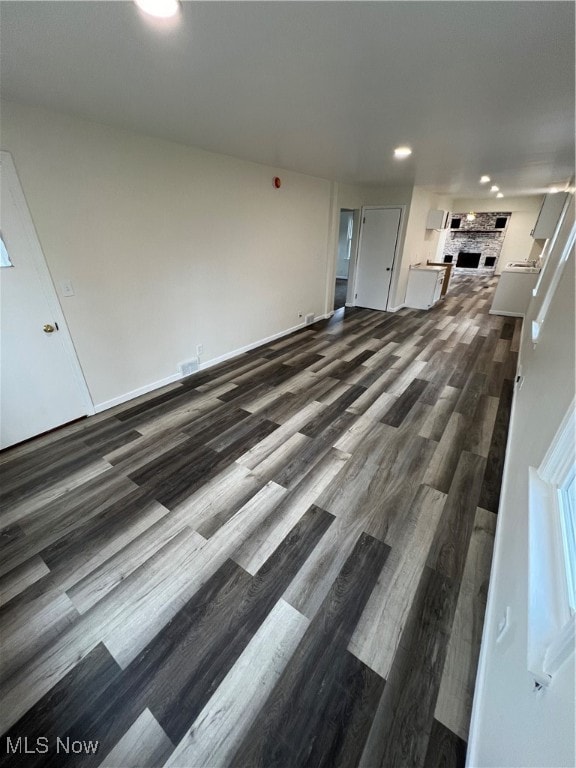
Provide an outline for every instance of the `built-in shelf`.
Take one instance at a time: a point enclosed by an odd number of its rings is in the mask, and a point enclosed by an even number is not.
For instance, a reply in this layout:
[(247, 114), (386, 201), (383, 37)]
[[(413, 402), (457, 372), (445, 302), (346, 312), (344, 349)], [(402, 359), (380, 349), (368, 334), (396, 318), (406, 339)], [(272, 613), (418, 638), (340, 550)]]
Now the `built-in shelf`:
[(504, 229), (485, 230), (467, 229), (458, 228), (456, 229), (451, 229), (450, 232), (454, 234), (460, 234), (458, 233), (467, 234), (471, 233), (480, 234), (494, 234), (501, 233), (505, 231)]

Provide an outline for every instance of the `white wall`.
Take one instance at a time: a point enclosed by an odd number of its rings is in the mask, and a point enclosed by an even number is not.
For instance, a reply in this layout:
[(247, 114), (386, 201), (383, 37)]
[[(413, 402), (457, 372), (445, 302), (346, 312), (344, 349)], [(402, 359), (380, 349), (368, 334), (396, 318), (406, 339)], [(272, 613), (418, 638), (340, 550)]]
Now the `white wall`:
[(436, 256), (440, 232), (426, 229), (428, 213), (432, 209), (451, 210), (451, 202), (449, 198), (441, 196), (420, 187), (413, 187), (406, 226), (401, 263), (399, 267), (395, 267), (395, 282), (392, 287), (394, 297), (392, 305), (396, 306), (404, 304), (410, 265), (421, 262), (425, 264), (428, 259), (435, 260)]
[(503, 211), (512, 213), (507, 229), (501, 252), (496, 267), (496, 274), (500, 274), (502, 269), (510, 262), (537, 259), (542, 251), (543, 241), (536, 241), (531, 237), (530, 233), (534, 227), (544, 196), (527, 196), (517, 198), (487, 199), (457, 198), (453, 200), (451, 211), (456, 212), (468, 211), (485, 212)]
[(398, 248), (399, 258), (395, 264), (391, 285), (389, 306), (392, 310), (404, 303), (408, 273), (411, 264), (435, 258), (440, 232), (425, 229), (429, 210), (433, 208), (451, 209), (451, 199), (417, 187), (381, 187), (369, 185), (361, 185), (339, 184), (338, 189), (338, 207), (358, 209), (364, 206), (402, 206), (404, 210)]
[[(178, 363), (194, 357), (197, 343), (204, 345), (203, 361), (209, 361), (299, 325), (298, 312), (324, 314), (329, 291), (325, 279), (333, 264), (334, 186), (328, 181), (218, 155), (33, 107), (2, 103), (2, 148), (12, 153), (49, 268), (59, 296), (93, 400), (97, 406), (176, 375)], [(61, 282), (70, 279), (76, 295), (63, 298)], [(282, 177), (282, 189), (273, 189), (273, 175)]]
[(369, 185), (338, 184), (338, 204), (340, 208), (360, 209), (364, 206), (397, 206), (403, 208), (398, 247), (399, 263), (395, 265), (391, 284), (389, 306), (392, 308), (396, 306), (396, 286), (403, 256), (406, 231), (412, 193), (412, 187), (392, 187)]
[[(541, 305), (545, 290), (531, 302), (523, 327), (520, 358), (524, 382), (515, 392), (498, 520), (494, 555), (472, 720), (468, 759), (469, 766), (501, 768), (505, 766), (571, 768), (576, 764), (575, 729), (575, 679), (574, 656), (562, 667), (549, 687), (538, 693), (534, 693), (534, 681), (527, 668), (528, 544), (528, 468), (539, 466), (574, 396), (575, 382), (575, 296), (574, 249), (556, 292), (536, 348), (530, 341), (530, 326)], [(566, 239), (565, 235), (549, 257), (543, 288), (550, 282), (551, 275)], [(496, 638), (507, 607), (509, 611), (510, 629), (498, 644)], [(574, 218), (573, 206), (570, 225)]]
[(340, 208), (358, 209), (364, 206), (386, 206), (409, 205), (412, 193), (412, 187), (408, 186), (382, 186), (366, 184), (348, 184), (340, 183), (338, 186), (338, 203)]

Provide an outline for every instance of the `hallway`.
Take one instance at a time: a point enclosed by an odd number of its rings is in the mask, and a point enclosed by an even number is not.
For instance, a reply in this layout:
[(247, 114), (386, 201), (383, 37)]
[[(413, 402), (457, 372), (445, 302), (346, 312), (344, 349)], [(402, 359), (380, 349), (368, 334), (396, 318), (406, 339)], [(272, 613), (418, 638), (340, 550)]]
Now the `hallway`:
[[(444, 301), (428, 312), (404, 309), (394, 314), (354, 308), (149, 395), (0, 454), (2, 489), (0, 589), (3, 633), (1, 732), (11, 737), (49, 738), (46, 754), (0, 754), (0, 766), (174, 766), (208, 768), (219, 766), (344, 766), (463, 766), (490, 566), (521, 322), (488, 314), (496, 279), (489, 277), (455, 277)], [(100, 742), (95, 753), (57, 753), (57, 739)]]

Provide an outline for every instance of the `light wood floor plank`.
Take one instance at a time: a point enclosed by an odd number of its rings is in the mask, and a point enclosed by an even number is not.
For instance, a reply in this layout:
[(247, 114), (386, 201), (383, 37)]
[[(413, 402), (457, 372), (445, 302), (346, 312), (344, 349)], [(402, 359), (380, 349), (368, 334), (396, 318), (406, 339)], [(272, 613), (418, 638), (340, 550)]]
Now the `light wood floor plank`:
[(467, 742), (472, 705), (472, 697), (481, 639), (496, 524), (496, 514), (477, 507), (474, 523), (474, 527), (467, 556), (452, 629), (448, 643), (448, 649), (434, 716), (460, 738)]
[(21, 565), (13, 569), (4, 576), (0, 578), (0, 606), (4, 605), (17, 595), (46, 575), (51, 572), (40, 556), (36, 555), (27, 560)]
[(309, 623), (305, 617), (281, 599), (274, 607), (267, 618), (193, 724), (189, 731), (166, 763), (164, 768), (183, 768), (189, 766), (209, 766), (213, 768), (225, 768), (234, 754), (246, 732), (254, 721), (259, 710), (264, 704), (305, 632)]
[(410, 514), (409, 524), (404, 528), (401, 538), (394, 542), (390, 554), (349, 645), (349, 650), (386, 680), (399, 644), (444, 506), (447, 495), (422, 484), (414, 501)]
[(164, 763), (168, 757), (174, 750), (174, 746), (149, 710), (145, 709), (129, 730), (99, 765), (99, 768), (156, 768)]

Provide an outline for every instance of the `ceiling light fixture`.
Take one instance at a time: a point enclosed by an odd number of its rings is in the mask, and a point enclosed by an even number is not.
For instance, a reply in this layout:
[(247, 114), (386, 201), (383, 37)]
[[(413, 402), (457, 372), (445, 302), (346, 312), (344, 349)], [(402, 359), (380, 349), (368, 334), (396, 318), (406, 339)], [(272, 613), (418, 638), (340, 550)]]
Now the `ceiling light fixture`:
[(149, 15), (159, 18), (170, 18), (177, 15), (180, 11), (180, 4), (179, 0), (133, 0), (140, 10)]
[(503, 198), (504, 196), (502, 192), (498, 192), (496, 196), (498, 198)]
[(559, 188), (554, 186), (549, 188), (549, 194), (556, 194), (559, 192)]
[(490, 189), (491, 192), (497, 192), (499, 191), (499, 187), (495, 185), (492, 185), (492, 187)]
[(412, 154), (412, 148), (405, 146), (402, 146), (395, 148), (394, 153), (395, 158), (400, 159), (404, 159), (408, 157)]
[(470, 211), (466, 216), (466, 220), (470, 222), (475, 220), (476, 218), (476, 214), (472, 211)]
[(482, 177), (481, 175), (480, 182), (482, 184), (489, 183), (491, 180), (491, 178), (487, 175), (483, 175)]

